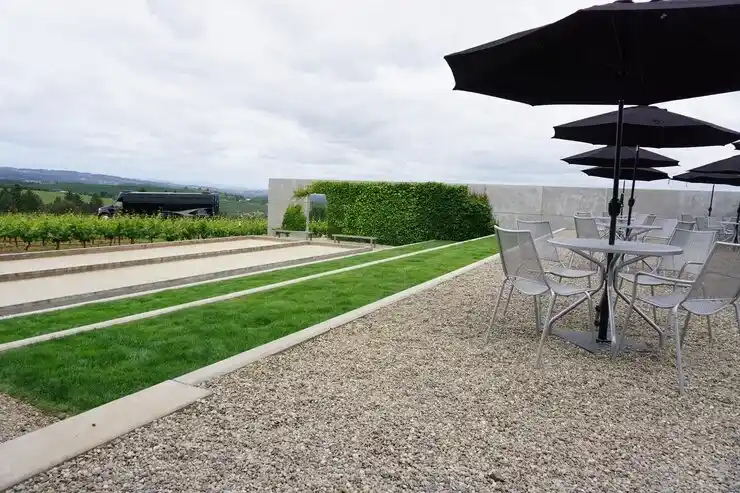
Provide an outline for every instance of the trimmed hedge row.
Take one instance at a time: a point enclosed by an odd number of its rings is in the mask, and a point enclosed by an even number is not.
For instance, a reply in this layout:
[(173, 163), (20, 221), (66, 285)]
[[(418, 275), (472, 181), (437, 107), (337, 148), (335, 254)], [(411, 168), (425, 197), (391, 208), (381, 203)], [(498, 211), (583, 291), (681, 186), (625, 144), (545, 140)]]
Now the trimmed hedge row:
[(431, 182), (422, 183), (354, 182), (318, 181), (305, 188), (296, 192), (296, 197), (303, 197), (311, 193), (327, 195), (327, 206), (328, 234), (348, 234), (377, 237), (380, 244), (399, 245), (435, 239), (442, 240), (460, 241), (492, 234), (494, 223), (491, 206), (484, 195), (470, 194), (466, 186)]

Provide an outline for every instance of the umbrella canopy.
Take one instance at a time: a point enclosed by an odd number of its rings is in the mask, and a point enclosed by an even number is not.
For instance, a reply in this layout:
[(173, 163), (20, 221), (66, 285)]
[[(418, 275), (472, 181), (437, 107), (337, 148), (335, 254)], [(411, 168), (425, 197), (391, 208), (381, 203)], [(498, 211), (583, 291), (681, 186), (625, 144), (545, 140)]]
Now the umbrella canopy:
[[(607, 168), (613, 168), (614, 164), (616, 148), (613, 146), (608, 146), (561, 159), (570, 164), (600, 167)], [(679, 162), (677, 160), (643, 149), (639, 149), (639, 159), (636, 163), (638, 168), (649, 168), (678, 166)], [(623, 163), (629, 162), (631, 166), (637, 157), (637, 150), (633, 147), (622, 147), (620, 158)]]
[(683, 0), (642, 3), (618, 2), (582, 9), (554, 23), (514, 34), (505, 38), (445, 56), (455, 78), (455, 89), (493, 96), (534, 105), (559, 104), (615, 104), (619, 101), (641, 105), (736, 91), (740, 90), (740, 74), (732, 61), (740, 49), (740, 37), (736, 31), (740, 20), (740, 0)]
[(735, 155), (735, 156), (710, 163), (690, 170), (695, 173), (710, 174), (718, 173), (733, 174), (740, 174), (740, 155)]
[(726, 174), (720, 173), (706, 174), (689, 171), (675, 176), (670, 179), (683, 182), (694, 183), (711, 184), (715, 185), (719, 184), (723, 185), (740, 186), (740, 175)]
[[(636, 171), (631, 168), (621, 168), (619, 174), (619, 179), (623, 179), (637, 181), (656, 181), (670, 178), (668, 174), (662, 171), (650, 168), (638, 168)], [(590, 176), (613, 179), (613, 170), (608, 168), (600, 167), (593, 167), (581, 171)]]
[(740, 150), (740, 141), (736, 142), (735, 141), (734, 145), (737, 150)]
[[(624, 109), (623, 116), (623, 146), (638, 146), (662, 148), (697, 147), (703, 146), (726, 145), (740, 138), (740, 133), (708, 122), (671, 112), (665, 109), (653, 106), (637, 106)], [(619, 112), (615, 111), (556, 126), (554, 138), (601, 145), (614, 143)], [(642, 151), (639, 158), (643, 159)]]

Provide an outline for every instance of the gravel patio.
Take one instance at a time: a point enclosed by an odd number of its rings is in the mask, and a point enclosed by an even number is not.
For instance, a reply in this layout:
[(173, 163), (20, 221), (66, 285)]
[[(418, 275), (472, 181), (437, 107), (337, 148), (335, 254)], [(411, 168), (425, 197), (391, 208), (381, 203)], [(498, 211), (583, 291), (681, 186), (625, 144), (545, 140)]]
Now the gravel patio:
[[(670, 346), (658, 354), (621, 354), (617, 360), (590, 355), (551, 336), (545, 348), (543, 369), (533, 369), (538, 336), (534, 331), (531, 299), (514, 296), (504, 323), (500, 323), (491, 344), (483, 346), (491, 296), (502, 280), (501, 265), (495, 262), (331, 332), (319, 338), (210, 383), (213, 396), (19, 485), (13, 491), (501, 491), (593, 492), (633, 491), (740, 492), (740, 373), (738, 369), (740, 344), (733, 313), (729, 310), (714, 319), (715, 341), (711, 348), (702, 321), (694, 323), (685, 346), (685, 366), (691, 379), (685, 398), (678, 397), (673, 350)], [(585, 309), (577, 309), (559, 325), (583, 326), (587, 320)], [(637, 324), (634, 333), (647, 340), (657, 340), (645, 326)]]

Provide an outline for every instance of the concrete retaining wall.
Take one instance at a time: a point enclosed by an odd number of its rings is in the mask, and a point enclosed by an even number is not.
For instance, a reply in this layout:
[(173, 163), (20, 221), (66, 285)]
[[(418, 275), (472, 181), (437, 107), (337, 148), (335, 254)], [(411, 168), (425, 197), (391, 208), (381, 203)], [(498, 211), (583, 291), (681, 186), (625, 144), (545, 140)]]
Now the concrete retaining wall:
[[(515, 227), (517, 219), (532, 220), (550, 220), (553, 229), (574, 227), (572, 218), (576, 211), (587, 211), (599, 216), (606, 211), (611, 189), (605, 188), (533, 186), (500, 185), (496, 184), (468, 184), (471, 191), (486, 194), (493, 208), (495, 217), (503, 227)], [(636, 192), (635, 212), (654, 213), (660, 217), (676, 218), (681, 214), (690, 214), (696, 216), (706, 215), (710, 196), (708, 185), (706, 191), (688, 190), (644, 189)], [(313, 180), (307, 179), (271, 179), (269, 180), (268, 199), (268, 228), (279, 228), (285, 211), (291, 202), (294, 190), (310, 184)], [(717, 191), (714, 196), (713, 217), (734, 216), (740, 197), (740, 192)]]

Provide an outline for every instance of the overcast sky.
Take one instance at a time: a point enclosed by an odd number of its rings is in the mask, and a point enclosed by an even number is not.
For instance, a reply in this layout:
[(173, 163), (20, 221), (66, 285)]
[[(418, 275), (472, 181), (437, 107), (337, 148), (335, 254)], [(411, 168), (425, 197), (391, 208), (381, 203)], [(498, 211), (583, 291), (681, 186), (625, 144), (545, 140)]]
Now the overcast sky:
[[(537, 108), (478, 95), (452, 91), (453, 79), (443, 55), (555, 20), (594, 2), (582, 0), (401, 0), (0, 0), (0, 165), (100, 172), (131, 177), (264, 188), (269, 177), (476, 182), (521, 184), (606, 185), (605, 181), (588, 177), (558, 159), (592, 148), (588, 145), (551, 140), (553, 125), (613, 110), (609, 107), (558, 106)], [(660, 106), (740, 130), (740, 93), (665, 104)], [(732, 155), (731, 147), (664, 151), (680, 161), (684, 169)]]

